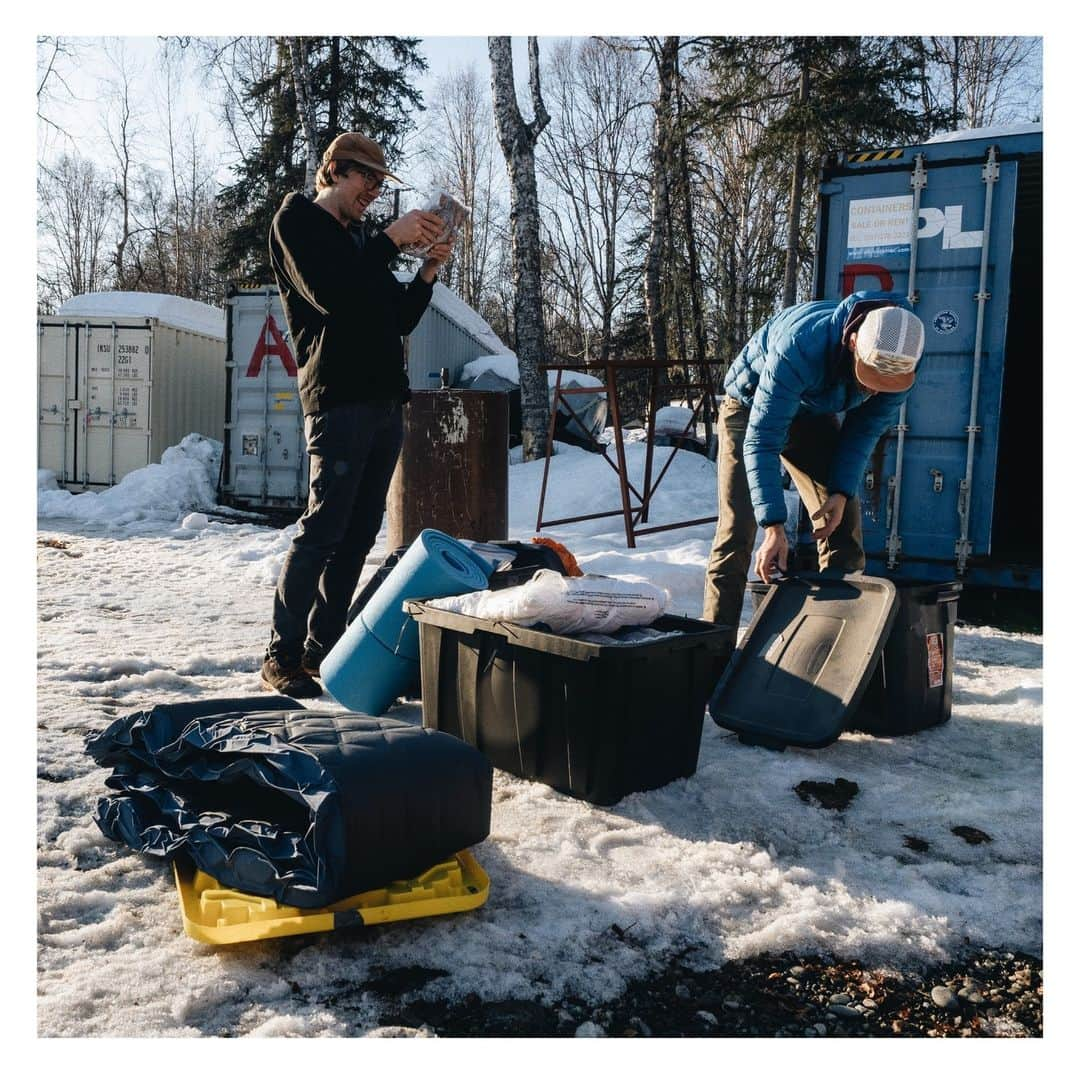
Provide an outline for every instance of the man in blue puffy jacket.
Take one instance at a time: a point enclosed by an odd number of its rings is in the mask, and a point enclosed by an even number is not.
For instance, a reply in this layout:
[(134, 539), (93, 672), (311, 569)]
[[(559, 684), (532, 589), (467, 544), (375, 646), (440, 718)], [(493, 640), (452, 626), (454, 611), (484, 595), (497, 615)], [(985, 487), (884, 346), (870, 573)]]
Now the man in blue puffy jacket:
[(729, 627), (734, 642), (758, 525), (766, 533), (755, 560), (755, 573), (768, 584), (776, 572), (787, 570), (786, 510), (780, 468), (783, 461), (814, 523), (821, 571), (858, 572), (865, 566), (857, 489), (871, 452), (879, 437), (898, 422), (899, 412), (913, 384), (924, 341), (924, 329), (904, 296), (862, 291), (839, 301), (818, 301), (794, 305), (768, 320), (744, 347), (725, 377), (718, 458), (718, 524), (707, 569), (703, 619)]

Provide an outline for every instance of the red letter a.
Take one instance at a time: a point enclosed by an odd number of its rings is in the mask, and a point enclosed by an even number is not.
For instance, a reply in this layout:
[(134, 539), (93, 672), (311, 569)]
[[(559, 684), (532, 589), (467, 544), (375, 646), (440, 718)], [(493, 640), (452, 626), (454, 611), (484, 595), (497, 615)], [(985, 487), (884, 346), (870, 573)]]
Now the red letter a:
[[(263, 358), (268, 355), (276, 355), (280, 358), (287, 373), (293, 377), (297, 376), (297, 366), (285, 340), (277, 326), (272, 314), (269, 314), (254, 349), (246, 373), (247, 377), (257, 377), (261, 370)], [(272, 338), (272, 343), (267, 343), (267, 330)]]

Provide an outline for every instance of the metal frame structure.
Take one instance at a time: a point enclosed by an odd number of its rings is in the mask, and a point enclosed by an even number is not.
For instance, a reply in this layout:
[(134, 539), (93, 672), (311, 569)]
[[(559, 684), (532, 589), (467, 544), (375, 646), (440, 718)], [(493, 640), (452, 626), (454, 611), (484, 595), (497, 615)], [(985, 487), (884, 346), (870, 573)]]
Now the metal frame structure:
[[(654, 481), (653, 474), (655, 438), (655, 422), (660, 371), (687, 367), (683, 362), (644, 360), (612, 360), (605, 362), (587, 362), (571, 365), (551, 363), (539, 365), (542, 372), (556, 371), (556, 377), (536, 526), (538, 534), (545, 527), (622, 515), (628, 547), (634, 549), (638, 536), (713, 522), (713, 517), (675, 522), (641, 528), (648, 520), (651, 500), (681, 446), (672, 445), (670, 455)], [(612, 426), (616, 460), (612, 461), (608, 453), (610, 446), (591, 436), (589, 438), (618, 476), (621, 508), (567, 518), (545, 520), (543, 516), (559, 405), (563, 404), (582, 430), (589, 432), (569, 400), (571, 395), (595, 393), (596, 387), (562, 387), (563, 373), (590, 369), (603, 370)], [(646, 461), (642, 487), (644, 494), (630, 481), (627, 470), (616, 377), (617, 371), (646, 370), (651, 371), (646, 428)], [(707, 423), (717, 416), (716, 395), (710, 369), (716, 362), (710, 361), (700, 367), (705, 376), (702, 382), (680, 384), (688, 402), (694, 402), (691, 417), (679, 438), (685, 437), (703, 414)]]

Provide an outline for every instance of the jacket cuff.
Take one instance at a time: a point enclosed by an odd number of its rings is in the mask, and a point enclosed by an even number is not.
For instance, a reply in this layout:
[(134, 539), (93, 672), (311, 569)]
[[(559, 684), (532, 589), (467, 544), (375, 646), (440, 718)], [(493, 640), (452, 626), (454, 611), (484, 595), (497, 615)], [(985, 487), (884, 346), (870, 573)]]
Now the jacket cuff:
[(827, 486), (829, 494), (841, 494), (850, 499), (854, 497), (857, 485), (857, 478), (843, 473), (835, 474), (829, 476)]
[(782, 503), (779, 507), (775, 505), (768, 505), (755, 509), (755, 519), (760, 528), (766, 528), (771, 525), (786, 524), (787, 518), (787, 506)]

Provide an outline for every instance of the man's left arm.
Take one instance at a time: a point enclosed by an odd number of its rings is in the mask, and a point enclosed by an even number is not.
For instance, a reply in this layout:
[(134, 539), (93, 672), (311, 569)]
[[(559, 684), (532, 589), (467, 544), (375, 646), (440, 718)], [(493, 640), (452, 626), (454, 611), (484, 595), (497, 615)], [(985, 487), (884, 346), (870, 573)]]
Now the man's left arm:
[(412, 281), (403, 290), (397, 313), (398, 327), (400, 333), (405, 336), (415, 328), (431, 300), (435, 279), (450, 251), (450, 245), (436, 245), (431, 251)]
[(838, 493), (850, 498), (856, 494), (870, 454), (881, 435), (897, 424), (901, 407), (911, 391), (899, 393), (878, 393), (846, 414), (830, 471), (828, 486), (830, 493)]

